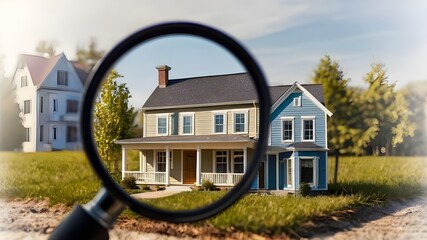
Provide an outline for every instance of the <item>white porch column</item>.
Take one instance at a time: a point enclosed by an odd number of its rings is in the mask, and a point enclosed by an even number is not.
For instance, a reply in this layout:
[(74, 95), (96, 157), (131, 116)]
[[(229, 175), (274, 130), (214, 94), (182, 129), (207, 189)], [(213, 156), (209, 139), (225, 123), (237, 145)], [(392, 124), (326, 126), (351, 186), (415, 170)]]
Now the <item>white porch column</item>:
[(139, 150), (139, 171), (142, 172), (143, 172), (143, 155), (142, 150)]
[(122, 145), (122, 179), (126, 178), (125, 177), (126, 160), (126, 150)]
[(170, 184), (170, 148), (168, 145), (166, 148), (166, 180), (165, 184), (168, 185)]
[(244, 147), (243, 150), (243, 173), (246, 173), (247, 165), (247, 147)]
[(197, 146), (196, 163), (196, 185), (200, 185), (201, 183), (201, 178), (200, 180), (201, 176), (201, 150), (199, 145)]

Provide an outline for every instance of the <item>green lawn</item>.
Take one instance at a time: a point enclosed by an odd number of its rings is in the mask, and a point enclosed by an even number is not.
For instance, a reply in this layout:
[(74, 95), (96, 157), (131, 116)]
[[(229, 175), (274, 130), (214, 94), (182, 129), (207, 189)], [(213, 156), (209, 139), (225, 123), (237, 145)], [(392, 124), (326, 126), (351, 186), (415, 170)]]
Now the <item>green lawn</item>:
[[(228, 230), (232, 229), (267, 234), (273, 234), (285, 231), (289, 232), (297, 226), (313, 217), (326, 215), (339, 210), (362, 204), (367, 205), (382, 202), (388, 199), (397, 199), (408, 198), (419, 194), (424, 190), (426, 179), (425, 170), (427, 166), (426, 158), (406, 157), (343, 157), (340, 162), (339, 181), (338, 185), (330, 185), (332, 195), (328, 195), (304, 198), (296, 197), (262, 196), (258, 194), (248, 194), (228, 210), (219, 215), (198, 224), (209, 224), (219, 229)], [(15, 197), (48, 198), (51, 204), (64, 203), (69, 205), (86, 202), (92, 198), (99, 188), (100, 182), (94, 174), (83, 153), (79, 152), (55, 152), (51, 153), (0, 153), (0, 197), (15, 198)], [(186, 192), (159, 200), (150, 200), (150, 204), (176, 209), (184, 209), (195, 208), (204, 201), (208, 202), (220, 197), (223, 192)], [(329, 178), (333, 177), (333, 159), (329, 160)], [(132, 165), (137, 166), (136, 154), (132, 153)], [(126, 215), (134, 216), (130, 211), (126, 211)]]

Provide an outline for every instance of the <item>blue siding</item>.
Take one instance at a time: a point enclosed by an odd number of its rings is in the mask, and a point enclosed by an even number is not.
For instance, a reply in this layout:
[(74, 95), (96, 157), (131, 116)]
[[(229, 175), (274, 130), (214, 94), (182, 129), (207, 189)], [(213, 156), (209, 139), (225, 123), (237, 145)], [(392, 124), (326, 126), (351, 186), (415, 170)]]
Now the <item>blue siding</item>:
[(254, 179), (254, 181), (253, 181), (251, 186), (250, 189), (255, 190), (259, 189), (258, 182), (259, 184), (259, 173), (257, 173), (256, 177)]
[(325, 151), (317, 151), (319, 152), (313, 151), (299, 151), (298, 153), (298, 157), (319, 157), (318, 164), (317, 178), (318, 188), (321, 189), (326, 189), (327, 187), (327, 152)]
[(268, 158), (268, 185), (267, 189), (274, 190), (278, 189), (277, 188), (276, 181), (277, 183), (276, 165), (276, 155), (269, 155)]
[[(288, 143), (282, 143), (281, 138), (281, 117), (295, 117), (294, 122), (294, 142), (300, 142), (302, 139), (301, 133), (302, 129), (302, 121), (301, 116), (315, 116), (315, 144), (320, 145), (318, 146), (326, 147), (325, 130), (326, 132), (325, 119), (326, 115), (325, 112), (306, 96), (301, 92), (294, 92), (279, 105), (276, 110), (272, 113), (271, 118), (271, 146), (280, 146), (285, 147), (289, 145)], [(302, 95), (302, 102), (301, 107), (297, 107), (293, 106), (293, 99)]]

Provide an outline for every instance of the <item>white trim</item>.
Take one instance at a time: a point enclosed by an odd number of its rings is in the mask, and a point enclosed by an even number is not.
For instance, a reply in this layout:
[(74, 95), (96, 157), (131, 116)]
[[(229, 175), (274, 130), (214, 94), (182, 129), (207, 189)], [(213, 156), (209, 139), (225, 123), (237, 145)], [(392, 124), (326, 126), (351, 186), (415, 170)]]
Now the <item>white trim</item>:
[[(295, 141), (295, 117), (281, 117), (281, 122), (280, 120), (281, 128), (281, 142), (284, 143), (291, 143)], [(292, 139), (288, 140), (283, 140), (283, 122), (285, 121), (292, 121)]]
[(328, 149), (328, 134), (327, 130), (328, 132), (327, 123), (327, 119), (326, 112), (324, 117), (325, 119), (325, 130), (324, 128), (325, 136), (325, 148)]
[[(235, 149), (231, 150), (231, 169), (230, 173), (235, 173), (235, 168), (234, 170), (235, 162), (235, 158), (236, 156), (240, 156), (243, 157), (243, 163), (242, 161), (243, 167), (243, 173), (245, 173), (245, 160), (246, 156), (245, 149)], [(240, 152), (241, 150), (242, 154), (235, 155), (235, 152)]]
[[(318, 159), (318, 157), (314, 157), (302, 156), (303, 157), (299, 157), (299, 162), (301, 162), (301, 160), (312, 160), (313, 164), (313, 181), (309, 183), (311, 188), (314, 190), (318, 190), (317, 187), (318, 183), (317, 176), (318, 175), (317, 173), (318, 163), (317, 165)], [(300, 173), (299, 180), (299, 185), (301, 182), (301, 175)], [(299, 173), (301, 170), (301, 164), (299, 164)]]
[[(245, 109), (247, 110), (232, 110), (232, 133), (235, 134), (246, 134), (248, 133), (248, 129), (249, 113), (249, 109)], [(235, 115), (237, 114), (244, 114), (245, 121), (244, 124), (244, 131), (242, 132), (236, 132), (235, 124), (236, 126), (235, 119)]]
[(294, 97), (293, 102), (293, 106), (296, 107), (301, 107), (302, 105), (302, 97), (301, 95), (297, 97)]
[[(227, 111), (212, 111), (212, 133), (215, 134), (226, 134), (228, 129), (227, 118)], [(215, 116), (217, 116), (218, 115), (222, 115), (223, 117), (223, 132), (215, 132)]]
[(295, 82), (283, 95), (274, 103), (271, 109), (271, 112), (274, 112), (281, 103), (292, 93), (298, 88), (311, 100), (321, 109), (330, 117), (333, 115), (332, 113), (307, 90), (303, 87), (297, 82)]
[[(159, 136), (165, 136), (169, 135), (169, 114), (156, 114), (156, 135)], [(159, 118), (166, 118), (166, 133), (159, 134), (158, 123)]]
[[(294, 158), (292, 157), (288, 157), (290, 158), (285, 158), (286, 164), (286, 173), (285, 171), (286, 183), (287, 183), (286, 186), (283, 187), (287, 189), (292, 189), (294, 184), (294, 180), (293, 182), (294, 177), (294, 170), (293, 166)], [(292, 182), (293, 183), (289, 184), (289, 180), (288, 175), (289, 167), (291, 168), (290, 177), (290, 179)]]
[(126, 148), (122, 147), (122, 181), (125, 177), (126, 165)]
[[(179, 135), (194, 135), (195, 133), (195, 113), (193, 112), (182, 112), (180, 113), (179, 114), (179, 118), (181, 123), (178, 128), (179, 128)], [(184, 117), (189, 117), (187, 116), (191, 116), (192, 120), (191, 133), (184, 133)]]
[[(315, 116), (301, 116), (301, 142), (315, 142), (316, 138), (316, 120)], [(306, 120), (312, 120), (313, 122), (313, 139), (304, 139), (304, 121)]]
[(220, 151), (224, 151), (226, 152), (225, 157), (226, 155), (226, 173), (230, 172), (229, 169), (229, 150), (225, 150), (215, 149), (217, 150), (213, 150), (213, 168), (212, 172), (215, 173), (217, 173), (216, 168), (217, 159), (217, 155), (216, 152)]

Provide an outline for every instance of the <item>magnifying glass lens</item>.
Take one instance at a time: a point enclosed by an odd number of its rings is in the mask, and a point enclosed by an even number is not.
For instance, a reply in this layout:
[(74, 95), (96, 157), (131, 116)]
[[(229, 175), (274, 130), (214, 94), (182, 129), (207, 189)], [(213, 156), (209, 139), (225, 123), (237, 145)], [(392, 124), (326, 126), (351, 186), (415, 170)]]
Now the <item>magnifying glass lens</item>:
[(180, 211), (196, 209), (210, 205), (224, 198), (231, 189), (237, 185), (248, 171), (248, 166), (254, 161), (253, 156), (258, 143), (259, 127), (259, 98), (253, 79), (240, 61), (225, 49), (212, 41), (198, 37), (181, 34), (172, 34), (141, 43), (127, 52), (113, 64), (98, 87), (92, 115), (92, 134), (99, 157), (111, 176), (127, 193), (141, 204), (164, 210)]

